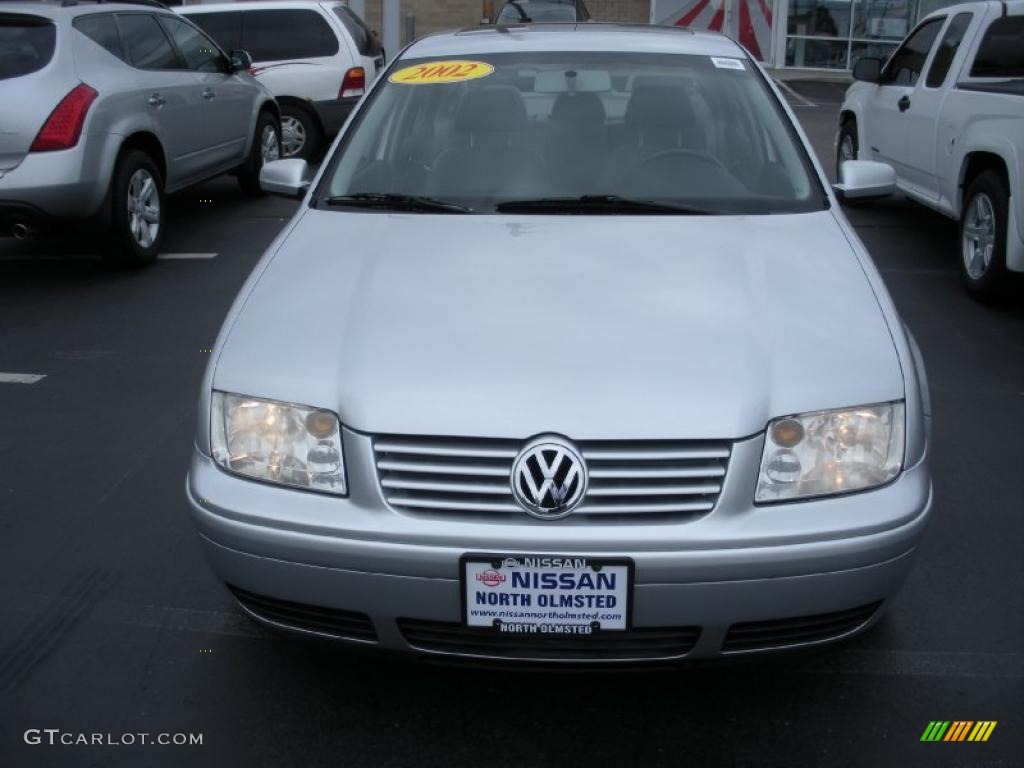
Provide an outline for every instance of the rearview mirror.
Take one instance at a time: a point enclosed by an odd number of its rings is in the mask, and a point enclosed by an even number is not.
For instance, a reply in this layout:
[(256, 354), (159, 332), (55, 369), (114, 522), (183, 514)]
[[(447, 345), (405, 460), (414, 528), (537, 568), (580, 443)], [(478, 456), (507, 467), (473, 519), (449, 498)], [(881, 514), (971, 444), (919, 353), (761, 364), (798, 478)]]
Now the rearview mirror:
[(867, 57), (863, 57), (856, 62), (853, 69), (852, 75), (855, 80), (873, 83), (879, 83), (881, 78), (882, 61), (877, 58)]
[(249, 70), (252, 66), (252, 59), (249, 53), (244, 50), (234, 50), (230, 52), (229, 57), (231, 67), (234, 72)]
[(265, 192), (295, 199), (301, 199), (309, 188), (312, 178), (310, 166), (305, 160), (292, 158), (275, 160), (265, 163), (261, 169), (259, 177), (260, 188)]
[(833, 190), (840, 199), (863, 200), (887, 197), (895, 193), (897, 177), (894, 169), (886, 163), (860, 160), (849, 160), (842, 163), (839, 170), (839, 183), (833, 185)]

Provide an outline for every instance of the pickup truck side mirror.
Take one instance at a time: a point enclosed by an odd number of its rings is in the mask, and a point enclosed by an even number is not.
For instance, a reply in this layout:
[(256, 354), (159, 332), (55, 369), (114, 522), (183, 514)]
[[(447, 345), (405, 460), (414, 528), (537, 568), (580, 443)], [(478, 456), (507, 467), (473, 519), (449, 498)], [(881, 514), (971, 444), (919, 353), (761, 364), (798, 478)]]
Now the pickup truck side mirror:
[(866, 200), (883, 198), (895, 194), (897, 178), (896, 171), (888, 164), (874, 161), (856, 160), (847, 160), (842, 163), (839, 169), (840, 182), (832, 186), (834, 191), (841, 200)]
[(882, 60), (870, 57), (862, 57), (855, 63), (852, 74), (855, 80), (873, 83), (878, 83), (881, 79)]

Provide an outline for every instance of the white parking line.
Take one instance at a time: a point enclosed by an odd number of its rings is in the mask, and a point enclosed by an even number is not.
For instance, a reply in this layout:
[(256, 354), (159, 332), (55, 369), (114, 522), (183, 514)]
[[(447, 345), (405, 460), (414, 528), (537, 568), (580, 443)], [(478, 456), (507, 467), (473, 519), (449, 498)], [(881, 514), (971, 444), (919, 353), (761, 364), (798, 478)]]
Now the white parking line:
[(8, 373), (0, 372), (0, 383), (10, 383), (33, 384), (46, 377), (46, 374), (12, 373)]
[(775, 81), (776, 85), (788, 95), (800, 103), (791, 106), (798, 106), (816, 108), (818, 105), (806, 98), (782, 80), (776, 79)]
[(157, 258), (161, 260), (176, 260), (199, 259), (212, 259), (219, 255), (218, 253), (200, 253), (161, 253)]

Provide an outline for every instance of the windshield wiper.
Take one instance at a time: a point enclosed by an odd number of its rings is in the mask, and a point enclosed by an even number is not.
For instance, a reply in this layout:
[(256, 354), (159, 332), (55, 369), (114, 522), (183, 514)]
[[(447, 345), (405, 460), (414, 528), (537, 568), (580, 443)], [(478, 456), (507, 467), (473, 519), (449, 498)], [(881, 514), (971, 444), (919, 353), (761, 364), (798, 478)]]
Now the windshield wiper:
[(425, 196), (384, 193), (355, 193), (355, 194), (331, 196), (324, 201), (327, 205), (372, 208), (382, 208), (398, 211), (411, 211), (453, 213), (471, 213), (472, 209), (453, 203)]
[(577, 213), (629, 213), (683, 215), (713, 215), (714, 212), (697, 208), (654, 201), (625, 198), (615, 195), (584, 195), (577, 197), (556, 197), (505, 201), (497, 204), (494, 209), (499, 212), (512, 213), (554, 212)]

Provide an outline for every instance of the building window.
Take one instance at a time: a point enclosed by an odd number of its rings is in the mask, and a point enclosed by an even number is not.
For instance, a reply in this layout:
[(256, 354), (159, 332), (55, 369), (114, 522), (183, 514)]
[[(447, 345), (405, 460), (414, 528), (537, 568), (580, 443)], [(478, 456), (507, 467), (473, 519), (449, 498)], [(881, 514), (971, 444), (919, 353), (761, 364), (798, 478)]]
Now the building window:
[(849, 69), (862, 55), (886, 59), (906, 35), (917, 17), (919, 0), (790, 0), (788, 11), (785, 62), (786, 66), (831, 69)]

